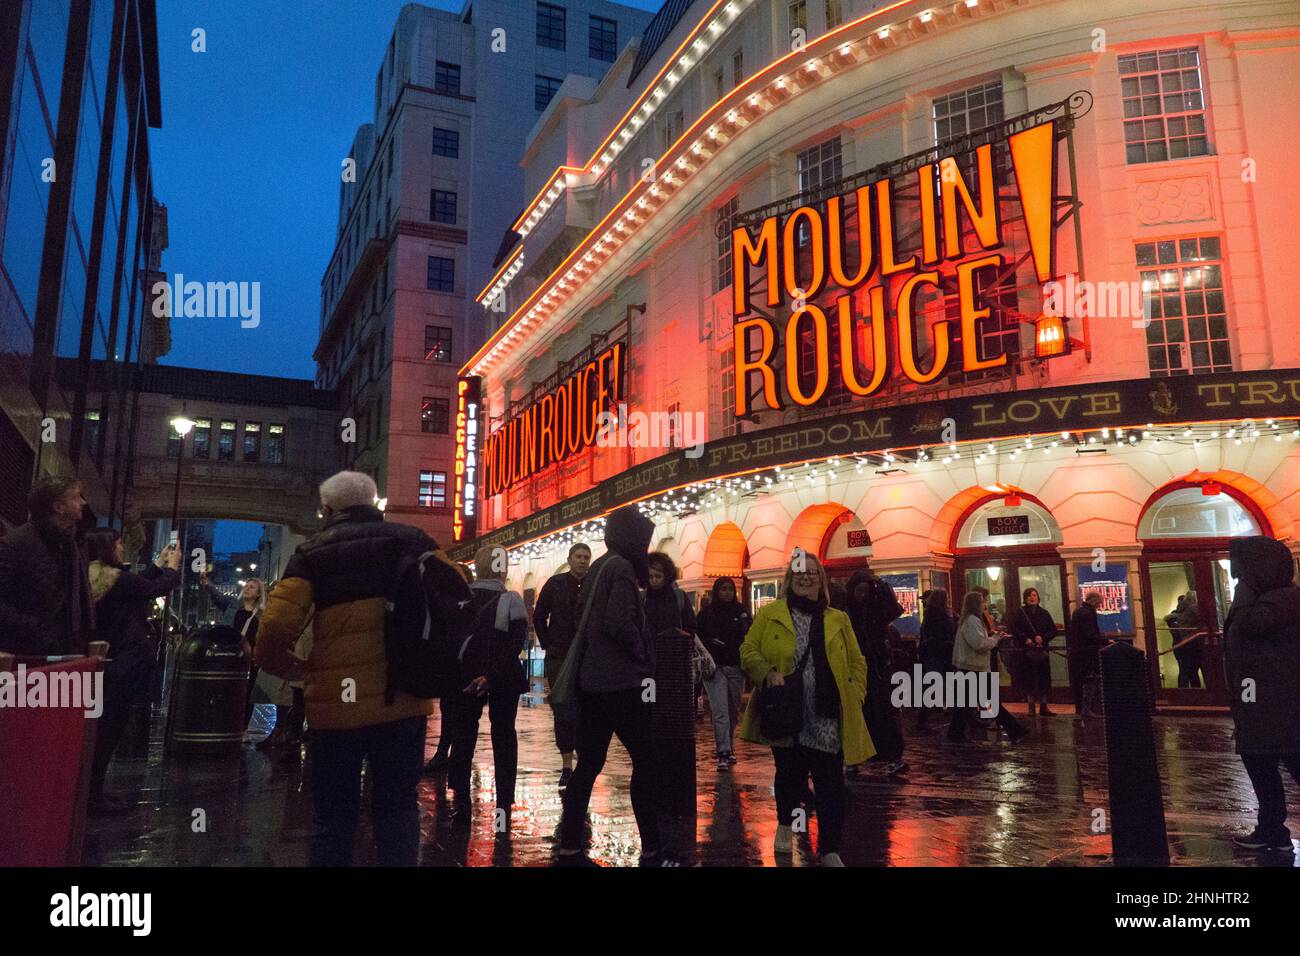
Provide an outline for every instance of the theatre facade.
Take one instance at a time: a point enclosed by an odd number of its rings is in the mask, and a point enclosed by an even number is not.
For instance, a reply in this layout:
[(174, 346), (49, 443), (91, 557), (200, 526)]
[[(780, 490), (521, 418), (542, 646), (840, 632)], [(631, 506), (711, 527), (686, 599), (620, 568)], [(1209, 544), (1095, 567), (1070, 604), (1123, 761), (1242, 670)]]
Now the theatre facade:
[[(916, 635), (923, 592), (944, 587), (954, 608), (970, 588), (987, 587), (995, 615), (1010, 624), (1030, 586), (1060, 625), (1091, 590), (1102, 593), (1102, 630), (1146, 650), (1157, 701), (1169, 707), (1225, 704), (1221, 630), (1234, 593), (1227, 558), (1231, 537), (1266, 533), (1296, 546), (1300, 468), (1300, 331), (1290, 317), (1300, 293), (1289, 211), (1300, 205), (1289, 138), (1300, 118), (1300, 13), (1293, 3), (960, 0), (949, 4), (698, 0), (667, 5), (598, 85), (567, 80), (535, 126), (524, 160), (533, 199), (519, 216), (480, 302), (501, 326), (462, 370), (454, 484), (456, 554), (489, 544), (510, 550), (510, 582), (531, 599), (580, 539), (600, 554), (603, 515), (633, 502), (656, 520), (655, 546), (679, 563), (684, 590), (702, 596), (719, 576), (735, 577), (754, 606), (773, 599), (793, 547), (819, 554), (837, 580), (868, 564), (893, 584), (907, 611), (898, 629)], [(1054, 683), (1065, 693), (1064, 657), (1054, 656)]]

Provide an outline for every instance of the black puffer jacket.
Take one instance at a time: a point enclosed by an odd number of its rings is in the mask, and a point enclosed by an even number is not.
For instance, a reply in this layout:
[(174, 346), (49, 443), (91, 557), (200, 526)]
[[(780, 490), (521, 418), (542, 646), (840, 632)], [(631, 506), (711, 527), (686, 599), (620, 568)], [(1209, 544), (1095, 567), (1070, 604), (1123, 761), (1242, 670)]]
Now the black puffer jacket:
[(26, 655), (51, 655), (84, 654), (95, 622), (86, 564), (74, 537), (44, 522), (28, 522), (0, 538), (0, 650)]
[(642, 600), (638, 585), (648, 580), (648, 549), (654, 527), (653, 522), (632, 505), (611, 513), (606, 524), (605, 541), (609, 550), (592, 564), (588, 577), (593, 584), (586, 598), (591, 604), (585, 636), (585, 649), (580, 669), (578, 686), (585, 692), (605, 692), (638, 688), (653, 673), (653, 658)]
[(1230, 544), (1231, 572), (1238, 582), (1232, 607), (1225, 626), (1225, 660), (1230, 704), (1236, 728), (1236, 751), (1242, 755), (1272, 755), (1300, 752), (1300, 625), (1300, 589), (1294, 585), (1294, 560), (1285, 545), (1269, 537), (1235, 538)]
[(700, 612), (697, 620), (698, 634), (703, 644), (718, 666), (740, 666), (740, 647), (752, 623), (751, 615), (740, 601), (721, 602), (719, 598), (720, 586), (725, 582), (734, 584), (730, 578), (718, 578), (713, 584), (711, 601)]
[[(848, 583), (848, 614), (861, 650), (868, 663), (868, 679), (870, 683), (888, 685), (892, 664), (888, 625), (902, 615), (904, 609), (895, 596), (892, 586), (869, 571), (860, 571), (852, 575)], [(854, 595), (860, 584), (869, 586), (865, 600), (858, 601)]]
[(179, 582), (179, 571), (161, 568), (151, 562), (139, 575), (126, 568), (103, 566), (95, 563), (92, 567), (92, 590), (96, 597), (96, 638), (110, 643), (110, 654), (115, 657), (126, 648), (138, 645), (151, 645), (148, 622), (154, 601), (170, 592)]

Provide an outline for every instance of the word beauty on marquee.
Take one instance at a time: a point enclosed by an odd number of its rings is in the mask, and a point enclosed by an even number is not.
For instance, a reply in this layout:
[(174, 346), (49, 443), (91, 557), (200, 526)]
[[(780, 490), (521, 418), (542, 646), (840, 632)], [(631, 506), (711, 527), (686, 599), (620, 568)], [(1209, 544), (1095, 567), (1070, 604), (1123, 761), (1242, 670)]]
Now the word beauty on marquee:
[(573, 456), (595, 444), (601, 432), (602, 414), (622, 399), (623, 368), (625, 363), (625, 344), (621, 340), (610, 345), (488, 436), (483, 455), (483, 486), (486, 497), (495, 496), (555, 463)]
[[(918, 349), (914, 320), (919, 292), (941, 290), (941, 264), (951, 264), (958, 290), (961, 371), (974, 372), (1006, 365), (1007, 354), (985, 357), (979, 355), (979, 326), (991, 313), (978, 291), (978, 281), (1003, 271), (1007, 261), (1000, 249), (1004, 242), (991, 143), (974, 149), (974, 185), (952, 156), (917, 169), (920, 251), (899, 260), (894, 226), (899, 213), (893, 180), (883, 179), (856, 189), (858, 263), (846, 261), (845, 194), (827, 199), (824, 209), (808, 206), (763, 220), (754, 233), (743, 224), (732, 230), (734, 333), (737, 417), (751, 413), (748, 383), (751, 373), (761, 376), (763, 399), (770, 408), (816, 405), (827, 393), (832, 365), (837, 365), (845, 390), (862, 398), (876, 393), (889, 380), (892, 350), (906, 379), (923, 386), (945, 374), (952, 357), (952, 319), (933, 323), (929, 350)], [(1006, 137), (1031, 255), (1040, 284), (1055, 275), (1053, 201), (1056, 174), (1055, 123), (1050, 120)], [(784, 371), (774, 365), (778, 331), (766, 316), (751, 316), (750, 275), (757, 268), (766, 274), (766, 306), (777, 307), (788, 299), (797, 302), (783, 329)], [(855, 352), (855, 296), (871, 329), (872, 371), (864, 381), (859, 375)], [(810, 334), (815, 361), (810, 385), (804, 382), (801, 342)], [(827, 310), (810, 301), (829, 286), (844, 291)], [(961, 219), (966, 218), (980, 253), (966, 251)], [(920, 368), (920, 356), (928, 351), (933, 357), (928, 370)], [(894, 349), (886, 340), (892, 315)], [(832, 346), (839, 352), (839, 361), (832, 363)], [(757, 355), (751, 344), (757, 333)]]
[(455, 453), (453, 495), (453, 538), (456, 543), (475, 537), (477, 526), (476, 502), (480, 428), (481, 381), (478, 377), (460, 377), (457, 384), (457, 404), (455, 438), (456, 449)]

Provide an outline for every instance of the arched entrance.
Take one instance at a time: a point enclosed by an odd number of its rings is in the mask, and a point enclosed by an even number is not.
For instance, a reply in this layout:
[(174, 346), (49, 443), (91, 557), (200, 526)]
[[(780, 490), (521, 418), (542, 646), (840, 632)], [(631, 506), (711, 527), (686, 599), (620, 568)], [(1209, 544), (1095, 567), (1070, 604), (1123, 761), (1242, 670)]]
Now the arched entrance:
[[(1052, 685), (1051, 702), (1065, 702), (1069, 695), (1068, 671), (1064, 657), (1064, 631), (1069, 609), (1066, 600), (1065, 565), (1057, 550), (1062, 541), (1061, 529), (1047, 508), (1037, 499), (1023, 491), (987, 494), (969, 504), (954, 525), (950, 547), (955, 557), (952, 600), (954, 613), (959, 613), (966, 592), (980, 587), (988, 591), (990, 613), (999, 627), (1010, 631), (1020, 610), (1023, 592), (1032, 587), (1038, 591), (1042, 607), (1048, 611), (1059, 630), (1051, 657)], [(1019, 689), (1006, 689), (1003, 693), (1015, 700)], [(1011, 683), (1003, 660), (1003, 685)]]
[(851, 574), (865, 567), (871, 555), (870, 540), (864, 522), (852, 511), (838, 502), (828, 502), (807, 507), (795, 519), (787, 535), (786, 552), (788, 556), (796, 546), (817, 556), (824, 564), (833, 589), (846, 586)]
[(1223, 666), (1222, 631), (1236, 586), (1229, 572), (1228, 544), (1233, 537), (1274, 533), (1264, 511), (1249, 496), (1219, 476), (1197, 474), (1161, 487), (1147, 500), (1138, 520), (1137, 536), (1143, 543), (1141, 567), (1146, 634), (1154, 636), (1154, 650), (1149, 656), (1157, 702), (1169, 705), (1227, 705), (1229, 696)]
[(746, 574), (749, 564), (749, 551), (743, 531), (735, 523), (728, 521), (720, 524), (713, 529), (706, 544), (703, 565), (704, 575), (710, 587), (717, 578), (724, 577), (732, 578), (736, 583), (738, 600), (749, 600), (751, 608), (755, 607), (755, 595), (751, 594)]

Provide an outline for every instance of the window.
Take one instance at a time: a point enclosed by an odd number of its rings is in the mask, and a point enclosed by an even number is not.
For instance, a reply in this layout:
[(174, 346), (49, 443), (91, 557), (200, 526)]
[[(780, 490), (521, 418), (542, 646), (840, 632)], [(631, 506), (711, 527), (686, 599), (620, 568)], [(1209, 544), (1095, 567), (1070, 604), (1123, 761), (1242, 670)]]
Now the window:
[(1191, 47), (1123, 55), (1118, 57), (1124, 115), (1124, 133), (1127, 163), (1134, 164), (1209, 154), (1208, 137), (1198, 48)]
[(421, 507), (442, 508), (447, 506), (446, 490), (447, 486), (447, 476), (445, 472), (440, 472), (420, 470), (419, 475), (419, 503)]
[(101, 414), (99, 410), (88, 410), (84, 413), (84, 434), (83, 447), (88, 454), (93, 457), (98, 457), (98, 451), (99, 447)]
[(252, 462), (258, 461), (260, 457), (261, 435), (261, 424), (257, 422), (246, 421), (244, 425), (243, 450), (243, 461)]
[[(461, 70), (459, 65), (436, 60), (434, 84), (435, 92), (450, 95), (460, 95)], [(390, 155), (390, 168), (391, 166), (391, 153)]]
[(231, 420), (221, 420), (218, 439), (218, 459), (224, 461), (232, 461), (234, 457), (234, 448), (237, 423)]
[(842, 149), (840, 137), (836, 137), (797, 153), (798, 192), (802, 193), (820, 189), (824, 186), (841, 178), (842, 174)]
[(273, 464), (283, 464), (285, 460), (285, 425), (272, 422), (268, 427), (266, 445), (266, 462)]
[(212, 423), (211, 419), (201, 418), (196, 420), (195, 425), (192, 451), (194, 459), (210, 459), (210, 447)]
[(542, 2), (537, 4), (536, 27), (536, 39), (539, 47), (565, 51), (566, 11), (564, 7)]
[(546, 108), (561, 84), (561, 80), (538, 74), (535, 78), (535, 110), (541, 112)]
[(1221, 245), (1219, 237), (1191, 237), (1136, 244), (1136, 259), (1140, 274), (1143, 297), (1150, 302), (1150, 323), (1146, 330), (1149, 369), (1153, 376), (1225, 371), (1233, 369), (1228, 334)]
[(459, 134), (457, 130), (453, 130), (435, 127), (432, 132), (432, 154), (452, 158), (458, 158), (459, 152)]
[(617, 21), (593, 15), (589, 19), (589, 54), (592, 59), (608, 62), (612, 62), (616, 59), (618, 46), (617, 29)]
[(684, 128), (684, 114), (682, 110), (677, 110), (666, 113), (664, 121), (662, 149), (666, 152), (681, 138)]
[(788, 35), (792, 44), (797, 40), (801, 42), (806, 42), (807, 36), (807, 5), (806, 0), (792, 0), (787, 6), (788, 20)]
[(731, 221), (738, 211), (738, 196), (733, 197), (716, 211), (716, 224), (719, 230), (717, 242), (716, 275), (715, 291), (721, 292), (729, 288), (733, 281), (733, 264), (731, 226)]
[(668, 448), (683, 448), (682, 439), (683, 428), (680, 402), (673, 402), (668, 405), (668, 423), (669, 427)]
[(834, 29), (840, 26), (843, 22), (842, 0), (825, 0), (825, 16), (828, 29)]
[(449, 400), (445, 398), (430, 397), (426, 396), (423, 400), (421, 408), (421, 431), (425, 433), (447, 434), (449, 426)]
[(454, 291), (455, 265), (453, 258), (429, 256), (427, 266), (427, 289), (449, 293)]
[(713, 94), (715, 100), (720, 100), (727, 92), (725, 84), (725, 76), (723, 67), (719, 66), (714, 72), (713, 77)]
[(452, 328), (428, 325), (425, 328), (425, 361), (452, 362)]
[(722, 401), (722, 406), (724, 426), (724, 434), (731, 435), (737, 434), (736, 420), (734, 416), (735, 404), (734, 348), (728, 348), (721, 353)]
[[(978, 130), (1001, 123), (1004, 119), (1003, 95), (1000, 79), (933, 99), (933, 116), (936, 144), (944, 144)], [(1009, 156), (1005, 145), (994, 145), (993, 160), (995, 184), (1004, 184), (1009, 170)], [(963, 178), (973, 180), (976, 170), (976, 156), (971, 152), (958, 161)]]
[(169, 420), (166, 421), (167, 437), (166, 457), (171, 459), (177, 458), (181, 451), (183, 439), (176, 431)]
[(433, 189), (430, 195), (430, 217), (431, 221), (448, 224), (455, 225), (457, 221), (457, 196), (456, 192)]
[(739, 86), (744, 80), (745, 75), (744, 68), (743, 49), (738, 49), (733, 53), (732, 62), (732, 77), (733, 87)]

